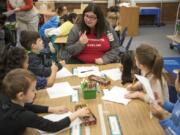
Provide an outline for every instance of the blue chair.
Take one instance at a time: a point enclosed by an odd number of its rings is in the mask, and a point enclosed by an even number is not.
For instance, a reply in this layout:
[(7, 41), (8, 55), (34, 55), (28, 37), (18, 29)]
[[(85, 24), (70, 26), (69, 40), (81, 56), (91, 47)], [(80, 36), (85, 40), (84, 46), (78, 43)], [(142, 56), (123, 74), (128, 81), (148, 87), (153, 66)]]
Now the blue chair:
[(175, 69), (180, 69), (180, 57), (164, 57), (164, 66), (165, 70), (169, 73), (167, 73), (168, 77), (168, 83), (169, 91), (170, 101), (174, 103), (177, 101), (177, 94), (174, 84), (175, 78), (176, 80), (176, 74), (172, 71)]

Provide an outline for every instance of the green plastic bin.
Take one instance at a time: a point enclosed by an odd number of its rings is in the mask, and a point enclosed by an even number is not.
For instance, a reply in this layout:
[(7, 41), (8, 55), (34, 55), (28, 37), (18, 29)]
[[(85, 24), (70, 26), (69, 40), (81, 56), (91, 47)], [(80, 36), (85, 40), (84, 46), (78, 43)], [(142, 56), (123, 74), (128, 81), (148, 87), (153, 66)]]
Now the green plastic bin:
[(96, 90), (83, 90), (83, 95), (84, 99), (96, 99)]
[(81, 87), (84, 99), (96, 99), (96, 96), (97, 86), (93, 87), (95, 88), (89, 89), (86, 87), (87, 88), (83, 88)]

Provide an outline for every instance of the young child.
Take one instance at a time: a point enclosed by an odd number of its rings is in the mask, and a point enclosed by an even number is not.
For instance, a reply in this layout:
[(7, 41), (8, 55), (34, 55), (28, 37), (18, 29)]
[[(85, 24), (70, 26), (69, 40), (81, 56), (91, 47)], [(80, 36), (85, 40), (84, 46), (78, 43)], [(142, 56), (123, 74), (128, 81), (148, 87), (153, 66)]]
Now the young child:
[[(23, 48), (19, 48), (15, 47), (14, 48), (6, 49), (3, 51), (5, 52), (0, 55), (2, 57), (0, 58), (3, 63), (1, 64), (5, 66), (4, 69), (4, 73), (3, 71), (4, 75), (0, 78), (3, 78), (5, 75), (6, 74), (10, 71), (17, 68), (21, 68), (28, 69), (28, 56)], [(57, 66), (53, 63), (51, 69), (52, 70), (51, 74), (48, 78), (44, 77), (37, 76), (37, 80), (36, 89), (42, 89), (47, 87), (51, 87), (54, 83), (55, 82), (56, 74), (58, 70)]]
[[(141, 74), (149, 79), (152, 89), (158, 93), (159, 93), (162, 100), (165, 101), (169, 100), (168, 88), (167, 83), (164, 77), (162, 72), (163, 68), (163, 60), (161, 56), (159, 54), (157, 50), (149, 45), (146, 45), (142, 44), (136, 49), (135, 56), (136, 63), (137, 67), (141, 70)], [(127, 95), (126, 94), (126, 98), (138, 98), (145, 101), (149, 103), (150, 101), (150, 99), (148, 95), (142, 91), (137, 91), (143, 89), (142, 84), (141, 86), (140, 82), (136, 82), (135, 84), (131, 84), (128, 88), (129, 90), (133, 90), (137, 92), (133, 92)]]
[(16, 69), (11, 71), (10, 71), (3, 80), (3, 93), (0, 94), (0, 133), (4, 135), (22, 135), (26, 127), (36, 128), (37, 129), (50, 132), (56, 132), (65, 128), (68, 127), (73, 120), (80, 116), (88, 116), (89, 112), (89, 108), (83, 108), (73, 113), (69, 116), (57, 122), (53, 122), (48, 120), (41, 117), (34, 113), (60, 113), (65, 112), (65, 109), (61, 107), (52, 107), (29, 104), (33, 101), (36, 91), (35, 87), (36, 85), (36, 78), (34, 74), (24, 69)]
[[(52, 60), (49, 58), (48, 60), (45, 54), (41, 53), (44, 47), (43, 41), (42, 40), (37, 32), (29, 31), (22, 31), (21, 34), (21, 44), (26, 50), (30, 51), (29, 56), (29, 67), (28, 67), (30, 71), (32, 71), (35, 75), (45, 77), (49, 77), (51, 75), (52, 71), (52, 66), (55, 66), (52, 64)], [(56, 62), (56, 66), (57, 64), (59, 71), (62, 67), (62, 66), (59, 62)]]
[(171, 135), (180, 135), (180, 69), (177, 74), (177, 77), (175, 83), (176, 90), (178, 93), (178, 99), (176, 103), (175, 104), (170, 102), (165, 102), (163, 103), (159, 97), (159, 95), (156, 96), (156, 99), (159, 104), (155, 103), (151, 105), (151, 111), (153, 114), (153, 115), (157, 117), (160, 121), (161, 126), (163, 127), (166, 133), (166, 134)]
[(52, 35), (59, 36), (67, 36), (72, 28), (77, 19), (77, 14), (75, 13), (70, 13), (67, 18), (67, 21), (62, 24), (62, 25), (57, 28), (51, 29), (47, 29), (45, 30), (45, 34), (49, 37), (54, 36)]
[(63, 6), (59, 6), (56, 10), (56, 15), (52, 17), (40, 27), (39, 32), (40, 37), (42, 38), (45, 45), (45, 48), (48, 48), (48, 40), (45, 34), (45, 30), (51, 28), (56, 28), (62, 23), (61, 21), (61, 17), (68, 14), (68, 12), (67, 7), (62, 5)]
[[(57, 57), (56, 57), (58, 53), (62, 47), (62, 46), (55, 43), (54, 43), (56, 39), (57, 36), (65, 36), (67, 37), (70, 31), (74, 25), (77, 19), (77, 14), (75, 13), (70, 13), (67, 17), (67, 21), (62, 24), (62, 25), (57, 28), (46, 29), (45, 32), (46, 36), (49, 37), (50, 37), (53, 46), (49, 46), (50, 48), (50, 50), (52, 54), (52, 57), (54, 54), (54, 58), (57, 59)], [(50, 43), (49, 45), (51, 45)], [(55, 49), (52, 49), (53, 48)]]

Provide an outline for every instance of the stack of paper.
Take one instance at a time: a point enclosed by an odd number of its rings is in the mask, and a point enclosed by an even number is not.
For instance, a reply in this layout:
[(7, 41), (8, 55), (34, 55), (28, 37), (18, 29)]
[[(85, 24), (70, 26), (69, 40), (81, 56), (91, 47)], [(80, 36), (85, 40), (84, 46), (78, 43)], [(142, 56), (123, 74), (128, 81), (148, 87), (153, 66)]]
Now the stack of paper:
[(56, 79), (64, 78), (65, 77), (72, 76), (72, 74), (67, 68), (63, 67), (60, 71), (58, 71), (56, 75)]
[(132, 99), (127, 99), (126, 100), (125, 95), (129, 93), (130, 92), (126, 89), (122, 87), (120, 87), (114, 86), (110, 91), (106, 91), (104, 92), (104, 96), (101, 98), (104, 100), (115, 102), (125, 104), (123, 105), (127, 105), (131, 100)]
[(54, 87), (47, 88), (47, 92), (50, 98), (55, 98), (67, 96), (73, 95), (74, 91), (73, 89), (68, 82), (64, 82), (62, 83), (57, 83), (52, 86)]
[[(59, 121), (66, 117), (71, 115), (73, 113), (69, 112), (68, 113), (60, 114), (50, 114), (42, 117), (49, 120), (55, 122)], [(69, 127), (70, 128), (81, 124), (83, 122), (78, 118), (77, 118), (72, 122), (71, 123)], [(42, 135), (54, 135), (57, 133), (50, 133), (43, 131), (39, 130), (39, 131), (41, 134)]]
[(91, 66), (87, 67), (78, 67), (73, 70), (73, 74), (78, 76), (79, 77), (86, 77), (90, 75), (96, 75), (100, 76), (102, 74), (99, 72), (99, 68), (96, 66)]
[(107, 76), (111, 79), (115, 81), (117, 80), (121, 80), (122, 73), (119, 68), (112, 68), (114, 69), (104, 70), (100, 72), (104, 74)]

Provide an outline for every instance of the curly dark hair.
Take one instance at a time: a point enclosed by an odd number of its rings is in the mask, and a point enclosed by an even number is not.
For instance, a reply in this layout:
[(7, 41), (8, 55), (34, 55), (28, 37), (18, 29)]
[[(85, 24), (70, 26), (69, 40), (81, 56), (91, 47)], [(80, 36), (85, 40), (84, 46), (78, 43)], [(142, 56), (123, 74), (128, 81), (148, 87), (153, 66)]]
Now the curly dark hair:
[(27, 56), (25, 50), (23, 48), (11, 47), (9, 49), (9, 46), (1, 46), (0, 44), (0, 89), (2, 89), (2, 81), (3, 79), (9, 71), (10, 71), (17, 68), (22, 68), (25, 60), (27, 59)]
[(28, 56), (26, 54), (25, 50), (23, 48), (13, 47), (9, 49), (7, 53), (8, 58), (7, 56), (6, 61), (6, 73), (7, 73), (13, 69), (19, 68), (23, 68), (23, 65)]

